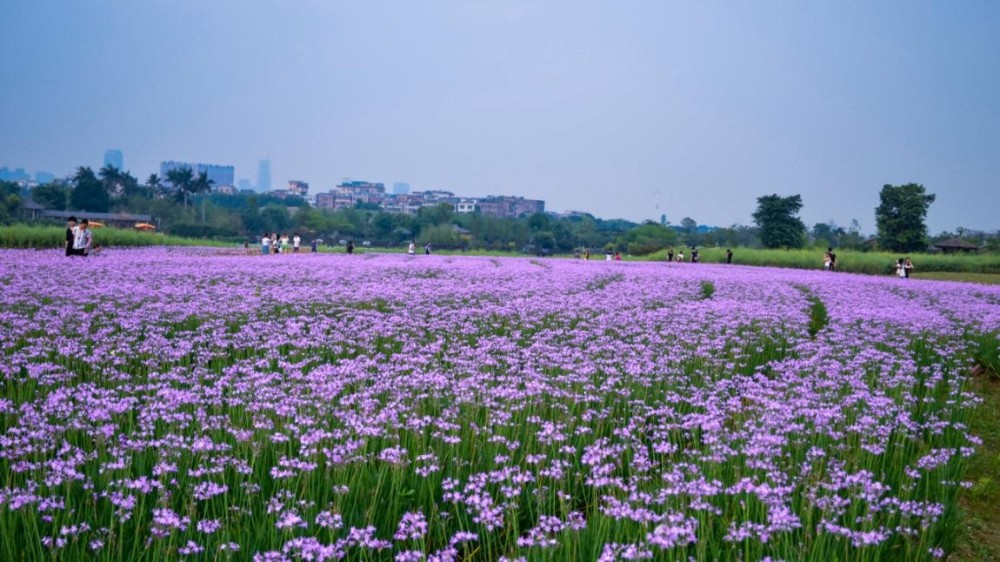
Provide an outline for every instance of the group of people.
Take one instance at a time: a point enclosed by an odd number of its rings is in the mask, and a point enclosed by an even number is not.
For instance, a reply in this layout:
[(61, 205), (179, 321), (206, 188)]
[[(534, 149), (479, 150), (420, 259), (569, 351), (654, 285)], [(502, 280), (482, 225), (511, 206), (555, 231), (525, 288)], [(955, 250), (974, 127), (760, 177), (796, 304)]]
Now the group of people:
[[(261, 238), (261, 255), (278, 254), (289, 252), (296, 253), (300, 252), (301, 238), (297, 232), (290, 239), (287, 233), (281, 233), (280, 235), (276, 232), (264, 233)], [(313, 251), (316, 251), (314, 242)]]
[[(415, 241), (411, 241), (408, 245), (407, 251), (408, 255), (416, 255), (416, 245)], [(425, 255), (431, 255), (431, 246), (430, 242), (427, 242), (424, 247), (424, 251)]]
[(78, 222), (76, 216), (70, 216), (67, 220), (67, 227), (65, 235), (65, 253), (66, 257), (75, 256), (85, 257), (89, 255), (100, 255), (101, 249), (100, 244), (94, 243), (93, 238), (88, 219), (83, 219)]

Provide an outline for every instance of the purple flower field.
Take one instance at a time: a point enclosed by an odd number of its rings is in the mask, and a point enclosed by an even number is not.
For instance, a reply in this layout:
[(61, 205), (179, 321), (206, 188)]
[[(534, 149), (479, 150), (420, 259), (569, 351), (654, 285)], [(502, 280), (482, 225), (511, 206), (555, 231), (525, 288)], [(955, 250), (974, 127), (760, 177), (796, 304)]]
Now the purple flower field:
[(835, 560), (929, 560), (945, 556), (954, 540), (966, 461), (979, 444), (965, 425), (978, 401), (966, 388), (973, 338), (996, 338), (1000, 327), (1000, 287), (720, 265), (389, 255), (229, 256), (210, 249), (121, 250), (99, 258), (69, 260), (55, 252), (1, 251), (0, 263), (0, 559), (197, 560)]

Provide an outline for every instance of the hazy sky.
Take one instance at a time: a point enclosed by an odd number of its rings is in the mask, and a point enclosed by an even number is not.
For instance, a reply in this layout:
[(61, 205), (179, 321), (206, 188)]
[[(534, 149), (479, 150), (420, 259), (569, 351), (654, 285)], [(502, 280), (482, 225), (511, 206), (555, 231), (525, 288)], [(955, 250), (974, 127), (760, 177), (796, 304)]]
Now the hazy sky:
[(623, 1), (310, 1), (0, 0), (0, 165), (65, 174), (77, 165), (100, 166), (105, 148), (122, 148), (126, 167), (142, 180), (170, 159), (236, 165), (236, 175), (256, 182), (256, 160), (270, 156), (273, 188), (292, 178), (309, 181), (313, 193), (328, 190), (344, 178), (410, 183), (414, 190), (447, 189), (462, 195), (510, 194), (545, 199), (549, 211), (584, 210), (606, 218), (653, 219), (664, 213), (675, 224), (688, 215), (704, 225), (750, 224), (757, 196), (802, 194), (805, 223), (859, 220), (865, 233), (874, 231), (874, 211), (882, 184), (921, 183), (938, 196), (927, 217), (932, 233), (961, 226), (995, 230), (1000, 221), (1000, 1), (714, 2)]

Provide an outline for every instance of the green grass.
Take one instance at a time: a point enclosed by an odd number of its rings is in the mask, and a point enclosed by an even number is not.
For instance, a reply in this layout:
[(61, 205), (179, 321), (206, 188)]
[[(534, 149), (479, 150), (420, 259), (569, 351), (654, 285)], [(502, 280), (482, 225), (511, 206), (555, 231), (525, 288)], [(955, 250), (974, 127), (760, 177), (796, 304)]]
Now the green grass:
[(989, 284), (1000, 284), (1000, 273), (974, 273), (952, 272), (940, 272), (934, 271), (932, 272), (923, 272), (911, 274), (911, 278), (921, 279), (936, 280), (956, 281)]
[[(936, 254), (912, 253), (907, 255), (913, 259), (916, 267), (914, 276), (925, 277), (927, 272), (939, 272), (981, 274), (1000, 274), (1000, 254)], [(769, 266), (820, 270), (825, 249), (800, 249), (794, 250), (734, 248), (733, 263), (738, 265)], [(847, 272), (884, 275), (894, 274), (896, 261), (905, 255), (885, 252), (864, 252), (836, 249), (838, 271)], [(725, 248), (699, 248), (702, 263), (725, 263)], [(642, 259), (658, 261), (666, 261), (666, 250), (661, 250)]]
[[(185, 238), (158, 233), (106, 227), (93, 229), (94, 243), (107, 247), (172, 246), (216, 246), (221, 247), (234, 246), (230, 243), (201, 239)], [(31, 248), (36, 249), (63, 248), (65, 238), (65, 226), (43, 226), (13, 225), (11, 226), (0, 226), (0, 248)]]
[(964, 492), (959, 504), (964, 514), (953, 560), (975, 562), (986, 560), (1000, 560), (1000, 489), (1000, 377), (984, 374), (975, 378), (971, 388), (984, 400), (970, 420), (971, 432), (983, 439), (983, 444), (970, 460), (965, 479), (972, 483), (972, 487)]

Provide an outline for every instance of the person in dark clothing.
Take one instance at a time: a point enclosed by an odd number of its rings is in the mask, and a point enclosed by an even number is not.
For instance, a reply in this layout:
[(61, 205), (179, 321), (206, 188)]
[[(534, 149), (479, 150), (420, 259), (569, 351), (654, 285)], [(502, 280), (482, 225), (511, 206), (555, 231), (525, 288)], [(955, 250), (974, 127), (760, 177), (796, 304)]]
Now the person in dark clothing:
[(830, 259), (830, 264), (829, 271), (836, 271), (836, 254), (833, 252), (832, 247), (829, 247), (827, 251)]
[(348, 255), (349, 254), (353, 254), (355, 247), (353, 240), (349, 240), (346, 247)]
[(698, 263), (700, 259), (699, 257), (699, 253), (696, 247), (692, 247), (691, 250), (691, 263)]
[(67, 220), (67, 227), (65, 235), (65, 255), (68, 257), (74, 255), (74, 244), (76, 232), (76, 228), (77, 220), (75, 216), (70, 216)]
[(673, 248), (669, 248), (667, 252), (667, 261), (669, 262), (673, 262), (674, 260), (674, 252)]
[(733, 253), (731, 249), (727, 249), (726, 252), (726, 264), (731, 264), (732, 262), (732, 257)]

